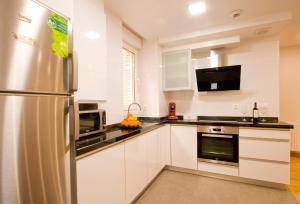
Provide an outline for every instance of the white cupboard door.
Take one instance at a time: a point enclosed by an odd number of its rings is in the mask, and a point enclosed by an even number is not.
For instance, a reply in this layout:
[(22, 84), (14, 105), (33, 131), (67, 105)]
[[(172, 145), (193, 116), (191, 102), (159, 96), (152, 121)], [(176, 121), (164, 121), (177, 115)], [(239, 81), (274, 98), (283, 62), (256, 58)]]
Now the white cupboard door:
[(125, 172), (124, 165), (125, 167), (124, 154), (124, 143), (123, 143), (99, 152), (81, 159), (77, 161), (77, 184), (78, 204), (95, 204), (103, 203), (125, 204)]
[(178, 50), (180, 51), (166, 52), (162, 54), (163, 74), (163, 90), (166, 91), (190, 90), (192, 90), (192, 85), (191, 58), (191, 50)]
[(132, 202), (135, 197), (142, 191), (147, 184), (148, 179), (148, 175), (147, 152), (147, 135), (145, 134), (143, 135), (142, 135), (132, 139), (125, 142), (125, 164), (126, 196), (126, 203), (128, 203)]
[(145, 135), (147, 139), (147, 147), (148, 165), (148, 179), (147, 183), (148, 183), (153, 179), (154, 179), (160, 170), (159, 167), (159, 158), (160, 152), (158, 136), (158, 130), (154, 130), (150, 132), (145, 134)]
[(160, 129), (160, 133), (159, 131), (160, 137), (160, 149), (161, 147), (160, 154), (161, 156), (160, 161), (161, 159), (160, 164), (161, 166), (159, 167), (163, 168), (166, 165), (171, 165), (171, 152), (170, 135), (170, 125), (166, 125), (161, 128)]
[(172, 124), (171, 129), (171, 152), (172, 166), (185, 168), (190, 169), (197, 169), (197, 127), (195, 126), (173, 126)]
[(80, 100), (106, 100), (106, 86), (107, 68), (106, 33), (106, 16), (104, 12), (104, 6), (103, 1), (93, 0), (76, 0), (74, 3), (74, 49), (77, 56), (78, 72), (78, 91), (76, 94), (76, 98)]

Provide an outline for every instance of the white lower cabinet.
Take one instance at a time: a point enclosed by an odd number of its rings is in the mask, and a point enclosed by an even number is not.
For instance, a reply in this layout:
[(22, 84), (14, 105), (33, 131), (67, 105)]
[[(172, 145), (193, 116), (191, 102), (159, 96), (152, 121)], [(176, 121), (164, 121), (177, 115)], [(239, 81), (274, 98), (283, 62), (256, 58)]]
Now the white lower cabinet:
[(172, 166), (185, 168), (190, 169), (197, 169), (197, 127), (195, 126), (187, 126), (175, 125), (171, 125), (171, 154)]
[(158, 174), (164, 167), (165, 165), (170, 163), (170, 127), (171, 126), (167, 125), (162, 127), (144, 134), (136, 137), (125, 142), (125, 160), (126, 194), (126, 203), (131, 203), (138, 195)]
[(290, 132), (281, 130), (267, 129), (244, 128), (240, 129), (240, 136), (239, 140), (240, 144), (239, 167), (234, 167), (201, 162), (197, 162), (197, 127), (190, 125), (166, 125), (149, 132), (135, 137), (124, 142), (104, 150), (81, 159), (77, 160), (77, 178), (78, 204), (97, 204), (101, 203), (118, 204), (131, 203), (158, 174), (166, 165), (209, 172), (265, 181), (283, 184), (289, 184), (290, 176), (289, 144), (290, 140)]
[(125, 169), (126, 175), (125, 173), (126, 181), (126, 203), (130, 203), (143, 189), (147, 184), (148, 179), (147, 148), (147, 134), (145, 134), (129, 140), (125, 142)]
[(159, 132), (158, 130), (155, 130), (148, 133), (146, 133), (147, 145), (147, 153), (148, 159), (147, 161), (148, 169), (147, 184), (154, 178), (161, 169), (160, 168), (160, 155)]
[(241, 128), (239, 134), (239, 151), (240, 149), (239, 158), (239, 173), (241, 177), (271, 182), (283, 184), (290, 184), (290, 130), (263, 129), (249, 128)]
[(106, 204), (125, 204), (125, 172), (124, 165), (125, 167), (124, 152), (124, 143), (122, 143), (117, 145), (99, 152), (83, 158), (77, 161), (77, 184), (78, 204), (97, 204), (101, 203)]
[(160, 168), (162, 168), (166, 165), (171, 165), (171, 152), (170, 135), (170, 125), (166, 125), (159, 129), (159, 135), (160, 153)]
[(289, 184), (290, 182), (290, 164), (288, 163), (281, 163), (274, 161), (255, 160), (244, 158), (246, 159), (241, 158), (239, 162), (240, 173), (240, 177), (248, 178), (253, 179), (283, 184)]

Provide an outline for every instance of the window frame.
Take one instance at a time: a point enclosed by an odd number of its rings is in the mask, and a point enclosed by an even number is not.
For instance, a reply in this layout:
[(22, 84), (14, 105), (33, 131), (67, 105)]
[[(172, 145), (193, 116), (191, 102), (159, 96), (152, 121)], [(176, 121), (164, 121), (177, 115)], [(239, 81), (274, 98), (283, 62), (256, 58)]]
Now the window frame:
[[(127, 50), (127, 51), (132, 53), (134, 54), (132, 75), (133, 83), (132, 87), (133, 89), (133, 101), (131, 102), (136, 102), (137, 96), (137, 92), (136, 94), (137, 88), (136, 89), (137, 81), (137, 57), (138, 53), (137, 49), (136, 49), (125, 42), (123, 42), (122, 51), (123, 54), (123, 50)], [(123, 69), (123, 62), (122, 64), (122, 71)], [(127, 111), (127, 107), (128, 108), (127, 106), (126, 109), (123, 111)], [(124, 101), (122, 102), (124, 103)], [(124, 104), (122, 105), (124, 106)], [(122, 107), (124, 108), (126, 108), (124, 107)]]

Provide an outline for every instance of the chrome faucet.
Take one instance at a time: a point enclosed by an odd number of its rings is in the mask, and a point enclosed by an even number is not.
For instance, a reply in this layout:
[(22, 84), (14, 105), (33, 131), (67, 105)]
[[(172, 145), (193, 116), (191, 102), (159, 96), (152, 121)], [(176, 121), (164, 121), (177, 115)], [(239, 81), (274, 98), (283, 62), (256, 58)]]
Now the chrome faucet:
[(128, 107), (128, 113), (126, 114), (129, 114), (130, 109), (132, 105), (137, 105), (139, 107), (140, 111), (142, 110), (140, 104), (136, 103), (138, 102), (135, 102), (131, 103)]

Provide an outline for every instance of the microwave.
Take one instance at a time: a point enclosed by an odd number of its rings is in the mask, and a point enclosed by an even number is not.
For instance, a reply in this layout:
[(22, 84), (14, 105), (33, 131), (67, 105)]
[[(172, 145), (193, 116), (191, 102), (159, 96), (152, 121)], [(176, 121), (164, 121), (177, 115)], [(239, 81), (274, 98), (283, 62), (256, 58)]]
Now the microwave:
[(80, 131), (79, 138), (82, 137), (89, 136), (98, 133), (104, 132), (106, 129), (105, 130), (106, 120), (106, 111), (102, 109), (98, 109), (98, 104), (79, 104), (79, 129)]

